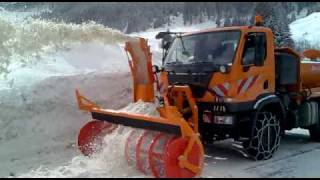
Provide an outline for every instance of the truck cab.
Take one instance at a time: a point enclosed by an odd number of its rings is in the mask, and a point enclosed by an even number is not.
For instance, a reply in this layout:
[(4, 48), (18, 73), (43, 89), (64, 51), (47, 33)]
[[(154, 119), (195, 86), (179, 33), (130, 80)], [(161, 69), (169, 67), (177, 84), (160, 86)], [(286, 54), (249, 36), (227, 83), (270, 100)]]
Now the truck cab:
[(190, 85), (193, 91), (194, 96), (198, 102), (210, 102), (223, 101), (227, 103), (232, 103), (235, 111), (239, 108), (243, 108), (243, 105), (253, 103), (259, 95), (273, 93), (275, 88), (274, 57), (273, 35), (270, 29), (259, 27), (244, 26), (242, 27), (218, 28), (192, 33), (187, 33), (175, 38), (170, 47), (164, 61), (164, 68), (168, 73), (168, 77), (170, 84), (179, 83), (185, 83)]
[[(252, 26), (240, 26), (209, 29), (197, 32), (176, 34), (172, 41), (166, 44), (166, 49), (163, 59), (163, 69), (167, 74), (168, 82), (172, 89), (177, 85), (188, 86), (197, 105), (199, 121), (199, 131), (203, 141), (210, 143), (228, 138), (233, 138), (237, 141), (243, 142), (243, 146), (249, 156), (256, 160), (269, 159), (277, 149), (280, 143), (280, 138), (285, 131), (297, 127), (309, 128), (319, 123), (317, 102), (308, 104), (307, 96), (303, 95), (303, 80), (306, 76), (301, 75), (300, 69), (303, 65), (300, 55), (290, 48), (275, 48), (274, 43), (273, 32), (268, 28), (256, 24)], [(188, 120), (188, 111), (181, 108), (184, 118)], [(310, 74), (307, 79), (315, 79)], [(307, 104), (301, 106), (303, 102)]]

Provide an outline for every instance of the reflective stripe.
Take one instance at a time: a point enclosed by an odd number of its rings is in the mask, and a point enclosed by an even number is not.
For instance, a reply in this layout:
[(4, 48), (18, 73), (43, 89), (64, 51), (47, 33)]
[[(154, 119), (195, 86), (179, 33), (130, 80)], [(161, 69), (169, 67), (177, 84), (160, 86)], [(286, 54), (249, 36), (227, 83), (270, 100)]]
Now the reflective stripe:
[(223, 84), (225, 89), (228, 90), (229, 90), (230, 84), (229, 83), (225, 83)]
[(248, 88), (248, 89), (251, 88), (258, 78), (260, 76), (257, 76), (259, 75), (255, 76)]
[(248, 89), (252, 87), (259, 77), (259, 75), (255, 75), (257, 76), (251, 76), (246, 79), (240, 80), (242, 79), (238, 80), (237, 85), (238, 83), (238, 94), (246, 92)]
[(253, 76), (250, 76), (246, 81), (242, 88), (241, 87), (240, 93), (244, 93), (246, 90), (247, 92), (247, 90), (253, 79)]
[(220, 84), (221, 85), (216, 86), (221, 90), (219, 91), (222, 91), (224, 95), (227, 95), (228, 91), (225, 87), (226, 86), (224, 86)]
[(226, 96), (228, 93), (230, 87), (230, 83), (225, 83), (223, 84), (219, 84), (212, 88), (216, 94), (222, 97)]
[(224, 94), (217, 86), (213, 88), (214, 92), (218, 95), (220, 96), (224, 96)]
[(238, 89), (237, 93), (239, 94), (242, 88), (247, 80), (248, 79), (242, 79), (244, 80), (239, 80), (238, 83)]

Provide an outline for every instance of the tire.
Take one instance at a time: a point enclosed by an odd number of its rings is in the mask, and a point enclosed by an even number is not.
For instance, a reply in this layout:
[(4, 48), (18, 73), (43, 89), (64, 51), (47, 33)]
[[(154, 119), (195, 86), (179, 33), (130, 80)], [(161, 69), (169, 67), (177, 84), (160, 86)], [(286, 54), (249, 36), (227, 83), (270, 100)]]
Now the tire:
[(256, 160), (265, 160), (270, 159), (273, 155), (278, 149), (280, 144), (281, 134), (280, 122), (276, 114), (272, 112), (257, 112), (259, 113), (255, 113), (255, 115), (252, 128), (252, 132), (251, 136), (248, 141), (243, 142), (243, 146), (245, 151), (249, 157), (250, 158)]
[(314, 125), (309, 128), (309, 131), (311, 140), (318, 142), (320, 142), (320, 125), (318, 124), (316, 125)]

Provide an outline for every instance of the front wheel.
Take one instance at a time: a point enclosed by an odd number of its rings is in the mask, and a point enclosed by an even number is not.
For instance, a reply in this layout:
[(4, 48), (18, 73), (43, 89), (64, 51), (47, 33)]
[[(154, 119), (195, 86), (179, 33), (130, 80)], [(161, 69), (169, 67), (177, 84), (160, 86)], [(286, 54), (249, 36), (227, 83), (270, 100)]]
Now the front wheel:
[(259, 112), (255, 115), (253, 124), (252, 129), (251, 137), (247, 141), (243, 142), (243, 146), (245, 150), (249, 157), (255, 160), (265, 160), (270, 159), (278, 148), (280, 144), (281, 135), (280, 132), (280, 122), (276, 114), (272, 112), (268, 112), (264, 111), (266, 112)]

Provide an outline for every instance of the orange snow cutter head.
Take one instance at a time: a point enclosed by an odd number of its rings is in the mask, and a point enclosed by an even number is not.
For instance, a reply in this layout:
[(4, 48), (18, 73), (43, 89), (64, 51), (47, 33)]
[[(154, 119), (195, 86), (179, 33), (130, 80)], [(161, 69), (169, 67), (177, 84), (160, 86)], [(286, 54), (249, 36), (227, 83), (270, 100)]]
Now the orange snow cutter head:
[[(84, 155), (89, 155), (98, 150), (93, 144), (101, 144), (101, 138), (112, 132), (119, 125), (129, 126), (134, 128), (127, 140), (125, 154), (128, 164), (136, 166), (138, 170), (148, 175), (152, 175), (156, 177), (175, 177), (179, 178), (184, 177), (193, 177), (201, 174), (203, 166), (204, 152), (202, 143), (199, 138), (198, 129), (198, 111), (195, 101), (192, 97), (191, 91), (188, 86), (175, 86), (173, 89), (168, 86), (167, 72), (160, 72), (160, 82), (157, 87), (158, 93), (163, 103), (157, 109), (160, 115), (160, 117), (124, 112), (101, 108), (97, 105), (83, 96), (76, 90), (77, 101), (80, 109), (91, 113), (93, 120), (84, 126), (80, 131), (78, 139), (78, 147)], [(150, 50), (146, 40), (141, 38), (133, 38), (126, 42), (125, 49), (128, 56), (129, 65), (132, 73), (134, 94), (133, 95), (134, 102), (140, 100), (153, 103), (155, 100), (155, 75), (152, 70), (152, 63)], [(182, 94), (186, 97), (193, 115), (188, 119), (184, 119), (177, 105), (182, 96), (178, 96), (176, 102), (172, 102), (172, 98), (167, 97), (170, 89), (170, 93), (173, 91), (178, 94)]]

